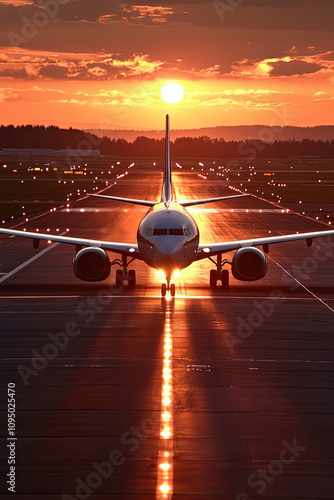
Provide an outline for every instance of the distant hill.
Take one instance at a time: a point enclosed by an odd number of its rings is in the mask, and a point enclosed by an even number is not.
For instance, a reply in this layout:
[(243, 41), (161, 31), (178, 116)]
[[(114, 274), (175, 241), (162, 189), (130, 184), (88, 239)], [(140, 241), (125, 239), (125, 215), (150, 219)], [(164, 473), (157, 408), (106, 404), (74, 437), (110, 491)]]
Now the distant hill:
[[(328, 141), (334, 140), (334, 126), (298, 127), (288, 126), (271, 128), (265, 125), (252, 125), (250, 126), (231, 126), (209, 127), (197, 129), (182, 129), (172, 130), (171, 135), (172, 140), (182, 137), (199, 137), (206, 136), (212, 139), (219, 139), (223, 138), (226, 142), (231, 141), (240, 141), (248, 139), (259, 139), (268, 142), (272, 142), (276, 140), (285, 141), (294, 140), (299, 141), (304, 139)], [(164, 130), (119, 130), (97, 129), (87, 129), (87, 132), (94, 134), (100, 137), (106, 136), (111, 139), (125, 139), (129, 142), (134, 141), (137, 137), (142, 136), (150, 138), (159, 139), (164, 137)]]

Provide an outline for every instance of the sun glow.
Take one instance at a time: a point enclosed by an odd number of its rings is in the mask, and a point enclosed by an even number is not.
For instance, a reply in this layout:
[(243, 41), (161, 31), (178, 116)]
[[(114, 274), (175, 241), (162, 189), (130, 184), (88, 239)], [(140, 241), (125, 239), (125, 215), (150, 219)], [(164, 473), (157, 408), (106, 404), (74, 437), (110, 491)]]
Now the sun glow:
[(161, 89), (161, 96), (163, 100), (167, 103), (175, 104), (176, 103), (180, 102), (183, 98), (184, 94), (184, 90), (183, 89), (179, 84), (175, 83), (166, 83)]

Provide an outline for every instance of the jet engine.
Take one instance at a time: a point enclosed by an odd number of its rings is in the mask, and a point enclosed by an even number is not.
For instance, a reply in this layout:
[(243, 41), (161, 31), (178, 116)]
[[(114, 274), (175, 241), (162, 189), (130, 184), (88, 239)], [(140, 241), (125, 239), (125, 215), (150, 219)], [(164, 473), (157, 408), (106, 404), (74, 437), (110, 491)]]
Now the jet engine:
[(111, 264), (108, 256), (103, 249), (96, 247), (88, 247), (80, 250), (75, 257), (73, 261), (73, 268), (75, 276), (84, 281), (95, 282), (102, 281), (108, 278), (110, 274)]
[(256, 248), (252, 247), (246, 247), (238, 250), (234, 255), (232, 262), (232, 273), (235, 278), (241, 281), (254, 281), (258, 280), (262, 278), (266, 275), (268, 266), (266, 257), (263, 252)]

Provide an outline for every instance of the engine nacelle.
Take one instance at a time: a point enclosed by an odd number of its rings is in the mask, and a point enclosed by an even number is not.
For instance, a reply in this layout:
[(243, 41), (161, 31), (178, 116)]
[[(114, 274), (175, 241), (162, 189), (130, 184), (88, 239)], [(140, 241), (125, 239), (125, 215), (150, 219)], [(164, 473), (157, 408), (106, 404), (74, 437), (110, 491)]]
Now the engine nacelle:
[(95, 282), (102, 281), (108, 278), (110, 274), (111, 264), (108, 256), (103, 249), (96, 247), (88, 247), (79, 251), (73, 260), (73, 268), (75, 276), (84, 281)]
[(268, 265), (266, 257), (263, 252), (256, 248), (252, 247), (246, 247), (238, 250), (234, 255), (232, 262), (232, 273), (235, 278), (241, 281), (254, 281), (258, 280), (262, 278), (266, 275), (267, 271)]

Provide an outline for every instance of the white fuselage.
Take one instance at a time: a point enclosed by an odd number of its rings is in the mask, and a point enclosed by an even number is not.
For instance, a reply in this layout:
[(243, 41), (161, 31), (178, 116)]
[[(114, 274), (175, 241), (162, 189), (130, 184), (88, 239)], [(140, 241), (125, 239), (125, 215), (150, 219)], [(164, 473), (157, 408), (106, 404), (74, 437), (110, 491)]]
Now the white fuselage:
[(172, 202), (168, 207), (163, 203), (158, 203), (150, 209), (139, 224), (137, 236), (139, 251), (144, 261), (150, 266), (156, 269), (164, 271), (167, 276), (171, 276), (175, 270), (180, 270), (188, 266), (195, 260), (199, 242), (199, 230), (194, 220), (184, 207)]

